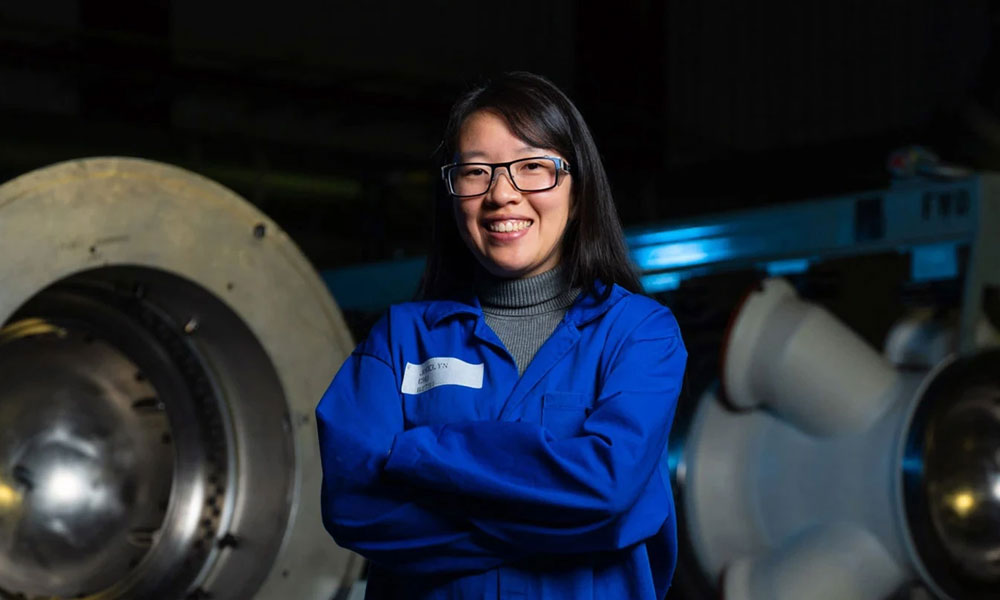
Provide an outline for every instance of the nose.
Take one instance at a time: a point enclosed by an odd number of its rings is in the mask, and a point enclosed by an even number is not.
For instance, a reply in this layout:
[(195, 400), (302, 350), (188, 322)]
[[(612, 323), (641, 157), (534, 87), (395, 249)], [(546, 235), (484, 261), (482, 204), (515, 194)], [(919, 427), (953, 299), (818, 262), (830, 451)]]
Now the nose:
[[(505, 204), (519, 201), (521, 198), (521, 193), (514, 187), (508, 167), (496, 167), (493, 174), (493, 179), (487, 191), (487, 200), (496, 204)], [(503, 173), (501, 176), (501, 169)]]

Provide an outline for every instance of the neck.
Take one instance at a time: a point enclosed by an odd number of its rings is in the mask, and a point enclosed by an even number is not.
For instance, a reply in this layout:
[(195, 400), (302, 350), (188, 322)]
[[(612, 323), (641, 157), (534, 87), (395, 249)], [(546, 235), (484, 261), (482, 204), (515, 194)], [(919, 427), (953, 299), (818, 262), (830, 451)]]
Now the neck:
[(476, 276), (476, 286), (486, 323), (496, 334), (515, 360), (519, 375), (523, 373), (540, 347), (555, 329), (581, 291), (570, 286), (564, 270), (558, 266), (551, 270), (532, 277), (513, 279), (503, 279), (491, 275), (482, 270)]
[(520, 278), (502, 278), (491, 274), (481, 268), (477, 269), (475, 281), (476, 290), (482, 304), (503, 308), (514, 308), (530, 306), (544, 302), (557, 296), (568, 288), (568, 284), (564, 281), (562, 266), (556, 267), (537, 275)]
[(476, 281), (476, 290), (484, 311), (491, 314), (508, 314), (529, 315), (567, 308), (577, 296), (579, 290), (572, 290), (566, 276), (565, 269), (559, 265), (550, 270), (531, 277), (510, 279), (500, 278), (490, 274), (481, 268), (477, 270)]

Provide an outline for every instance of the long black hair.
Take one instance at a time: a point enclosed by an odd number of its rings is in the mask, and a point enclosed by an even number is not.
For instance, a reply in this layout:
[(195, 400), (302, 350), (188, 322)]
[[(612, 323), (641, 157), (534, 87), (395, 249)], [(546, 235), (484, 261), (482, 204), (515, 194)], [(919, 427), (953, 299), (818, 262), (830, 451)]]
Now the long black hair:
[[(638, 280), (627, 255), (621, 226), (605, 170), (590, 132), (580, 113), (565, 94), (544, 77), (524, 72), (512, 72), (496, 78), (464, 94), (453, 106), (439, 151), (438, 161), (442, 166), (454, 160), (460, 128), (470, 115), (481, 110), (493, 112), (505, 120), (512, 133), (529, 145), (541, 149), (553, 149), (569, 161), (572, 177), (572, 200), (574, 208), (561, 241), (561, 263), (566, 270), (572, 285), (591, 291), (597, 279), (608, 285), (616, 284), (633, 292), (640, 292)], [(467, 290), (475, 268), (475, 258), (460, 237), (455, 219), (452, 199), (439, 179), (435, 201), (432, 245), (418, 295), (422, 299), (447, 298)]]

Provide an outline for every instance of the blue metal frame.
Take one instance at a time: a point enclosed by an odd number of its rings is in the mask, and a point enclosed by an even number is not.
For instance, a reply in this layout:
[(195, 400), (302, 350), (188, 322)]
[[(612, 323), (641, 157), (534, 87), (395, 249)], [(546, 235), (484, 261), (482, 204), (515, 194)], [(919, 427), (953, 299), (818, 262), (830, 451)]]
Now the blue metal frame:
[[(957, 263), (942, 256), (942, 252), (954, 251), (958, 244), (972, 242), (976, 229), (980, 189), (978, 176), (959, 181), (928, 182), (905, 189), (893, 189), (709, 217), (665, 227), (651, 227), (630, 231), (627, 235), (631, 255), (639, 269), (646, 292), (654, 293), (676, 287), (683, 279), (709, 271), (742, 268), (758, 268), (772, 275), (784, 275), (805, 271), (811, 262), (821, 257), (841, 256), (920, 249), (917, 278), (952, 277), (957, 274)], [(943, 267), (954, 263), (956, 267), (948, 271)]]

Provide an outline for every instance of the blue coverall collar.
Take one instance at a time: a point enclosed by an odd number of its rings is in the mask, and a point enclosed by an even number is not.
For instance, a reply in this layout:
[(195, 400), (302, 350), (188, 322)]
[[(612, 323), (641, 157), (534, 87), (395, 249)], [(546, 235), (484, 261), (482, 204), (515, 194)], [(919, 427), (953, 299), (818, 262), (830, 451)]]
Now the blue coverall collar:
[(482, 317), (482, 309), (478, 297), (470, 293), (460, 298), (436, 301), (429, 304), (424, 314), (425, 322), (429, 328), (435, 327), (443, 321), (451, 317), (461, 315), (467, 315), (475, 317)]
[(578, 327), (600, 317), (627, 295), (626, 291), (617, 285), (607, 286), (601, 280), (596, 280), (592, 289), (586, 290), (569, 309), (566, 316), (566, 321)]

